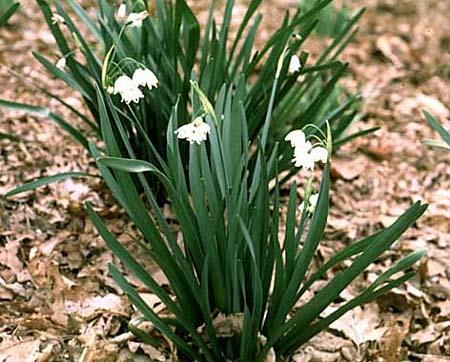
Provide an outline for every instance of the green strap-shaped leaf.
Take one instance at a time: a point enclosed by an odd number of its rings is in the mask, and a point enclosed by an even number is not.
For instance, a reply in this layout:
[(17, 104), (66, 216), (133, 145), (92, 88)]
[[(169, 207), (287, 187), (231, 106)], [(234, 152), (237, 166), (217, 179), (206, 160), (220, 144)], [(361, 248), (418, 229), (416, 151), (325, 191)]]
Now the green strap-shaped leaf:
[(157, 172), (158, 170), (154, 165), (146, 161), (133, 159), (129, 159), (114, 157), (99, 157), (96, 161), (100, 162), (106, 166), (115, 169), (127, 172), (135, 173), (148, 172)]
[(450, 147), (450, 133), (444, 129), (444, 127), (439, 123), (437, 119), (428, 112), (427, 111), (423, 111), (423, 113), (427, 121), (430, 125), (441, 137)]
[(79, 129), (75, 128), (67, 122), (60, 116), (50, 111), (48, 108), (35, 106), (27, 104), (17, 102), (13, 102), (5, 100), (0, 99), (0, 107), (16, 110), (22, 111), (29, 114), (42, 117), (46, 117), (50, 119), (56, 123), (63, 129), (67, 132), (77, 141), (89, 152), (89, 142)]
[(19, 8), (20, 4), (19, 2), (16, 2), (6, 10), (6, 12), (0, 16), (0, 27), (3, 27), (17, 10)]
[(14, 142), (23, 142), (23, 140), (19, 137), (12, 134), (8, 134), (6, 133), (0, 132), (0, 140), (7, 139)]
[(65, 173), (62, 173), (50, 176), (43, 177), (27, 183), (20, 186), (6, 193), (4, 197), (9, 197), (35, 189), (44, 186), (71, 178), (94, 177), (98, 177), (98, 176), (82, 172), (69, 172)]

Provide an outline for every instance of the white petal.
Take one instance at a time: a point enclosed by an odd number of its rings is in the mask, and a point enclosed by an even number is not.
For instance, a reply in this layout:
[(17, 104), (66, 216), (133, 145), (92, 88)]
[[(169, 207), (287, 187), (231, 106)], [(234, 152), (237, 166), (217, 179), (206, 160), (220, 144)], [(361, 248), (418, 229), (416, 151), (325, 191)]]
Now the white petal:
[(141, 27), (142, 25), (143, 20), (145, 20), (148, 16), (148, 12), (146, 11), (142, 11), (144, 12), (136, 13), (130, 13), (127, 19), (127, 23), (129, 23), (130, 27)]
[(311, 214), (314, 213), (314, 212), (316, 208), (319, 195), (317, 192), (316, 194), (312, 194), (309, 199), (309, 205), (308, 210)]
[(51, 19), (53, 24), (65, 24), (65, 20), (64, 17), (63, 17), (57, 13), (53, 13)]
[(303, 157), (301, 161), (302, 165), (302, 167), (306, 170), (314, 170), (314, 162), (313, 157), (312, 159), (310, 152)]
[(127, 9), (127, 7), (126, 3), (122, 3), (119, 7), (119, 10), (118, 8), (117, 14), (118, 18), (122, 19), (125, 18)]
[(305, 144), (306, 142), (306, 137), (305, 133), (301, 130), (293, 130), (286, 135), (285, 140), (285, 141), (289, 141), (293, 147), (297, 145)]
[(210, 132), (210, 127), (207, 123), (203, 122), (201, 118), (199, 117), (192, 122), (186, 125), (182, 126), (175, 131), (175, 133), (179, 139), (185, 139), (191, 143), (191, 144), (195, 143), (200, 144), (207, 140), (207, 136)]
[(64, 70), (66, 66), (66, 58), (62, 57), (64, 58), (60, 58), (57, 62), (55, 66), (59, 69), (62, 70)]
[(146, 69), (138, 69), (134, 72), (133, 77), (133, 81), (136, 85), (141, 86), (147, 86), (150, 90), (154, 87), (158, 87), (159, 82), (155, 74), (149, 69), (145, 68)]
[(311, 151), (311, 156), (315, 162), (321, 161), (322, 163), (326, 163), (328, 158), (328, 152), (326, 148), (322, 147), (318, 146), (320, 147), (314, 147)]
[(126, 75), (121, 75), (121, 76), (117, 78), (114, 84), (114, 88), (115, 94), (123, 92), (135, 87), (135, 86), (131, 78)]
[(301, 63), (299, 58), (297, 55), (293, 55), (290, 60), (289, 69), (289, 73), (293, 74), (298, 72), (301, 68)]

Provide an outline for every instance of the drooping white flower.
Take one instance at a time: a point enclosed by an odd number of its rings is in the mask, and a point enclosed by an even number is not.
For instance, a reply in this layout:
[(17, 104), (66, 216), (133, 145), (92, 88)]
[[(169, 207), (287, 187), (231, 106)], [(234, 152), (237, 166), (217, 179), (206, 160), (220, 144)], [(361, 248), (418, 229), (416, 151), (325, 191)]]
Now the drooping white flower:
[(60, 15), (56, 13), (53, 13), (51, 19), (53, 24), (65, 24), (65, 18)]
[(55, 66), (59, 69), (63, 71), (65, 70), (66, 64), (67, 64), (66, 59), (67, 58), (63, 57), (61, 58), (56, 62)]
[(197, 117), (194, 121), (179, 128), (175, 131), (175, 133), (179, 139), (185, 139), (191, 143), (191, 144), (195, 143), (200, 144), (207, 139), (207, 136), (210, 132), (210, 126), (203, 121), (201, 117)]
[(114, 82), (114, 94), (120, 94), (122, 98), (122, 102), (129, 104), (132, 102), (138, 103), (141, 98), (144, 98), (144, 94), (142, 92), (132, 79), (126, 75), (122, 75)]
[(156, 76), (150, 69), (144, 68), (140, 68), (135, 71), (132, 78), (134, 83), (138, 85), (139, 86), (147, 86), (150, 90), (153, 88), (157, 88), (159, 84), (158, 78)]
[(127, 24), (128, 22), (130, 27), (141, 27), (143, 22), (148, 16), (149, 15), (147, 11), (141, 11), (143, 12), (135, 13), (131, 13), (128, 15), (127, 22)]
[[(320, 194), (316, 193), (310, 196), (308, 201), (306, 211), (311, 214), (313, 214), (315, 210), (317, 203), (319, 195)], [(302, 212), (305, 206), (305, 201), (304, 201), (300, 204), (299, 208)]]
[(306, 137), (305, 133), (301, 130), (293, 130), (286, 135), (285, 140), (290, 142), (292, 147), (294, 147), (297, 145), (302, 145), (306, 143)]
[(285, 140), (290, 142), (292, 147), (294, 148), (294, 154), (293, 161), (296, 167), (302, 168), (306, 170), (314, 170), (315, 163), (319, 162), (326, 163), (328, 158), (328, 151), (325, 147), (318, 145), (313, 146), (311, 142), (306, 140), (306, 136), (303, 131), (299, 130), (294, 130), (289, 133), (285, 138)]
[(118, 9), (117, 13), (117, 17), (120, 19), (124, 19), (126, 17), (127, 7), (126, 3), (121, 3), (121, 4)]
[(301, 68), (301, 64), (300, 60), (298, 56), (294, 54), (291, 57), (289, 65), (289, 73), (292, 74), (297, 73)]

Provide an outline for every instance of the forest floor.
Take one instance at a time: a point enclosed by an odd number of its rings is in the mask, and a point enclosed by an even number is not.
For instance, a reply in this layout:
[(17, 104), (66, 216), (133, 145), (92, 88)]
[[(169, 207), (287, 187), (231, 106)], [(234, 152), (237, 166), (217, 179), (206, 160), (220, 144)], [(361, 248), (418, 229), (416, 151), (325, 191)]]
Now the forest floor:
[[(345, 2), (354, 9), (364, 6), (368, 9), (360, 22), (360, 31), (341, 58), (350, 63), (350, 71), (344, 83), (349, 91), (361, 90), (364, 100), (361, 118), (351, 128), (358, 129), (380, 126), (380, 131), (342, 147), (333, 158), (333, 180), (330, 217), (325, 242), (320, 246), (317, 262), (326, 260), (332, 253), (350, 242), (389, 224), (414, 201), (421, 200), (430, 204), (426, 214), (404, 235), (402, 239), (341, 296), (343, 302), (352, 297), (377, 274), (407, 252), (425, 249), (428, 255), (418, 267), (417, 277), (372, 303), (349, 313), (313, 340), (293, 358), (297, 361), (450, 361), (450, 165), (448, 153), (428, 148), (420, 142), (425, 138), (437, 138), (425, 122), (421, 109), (427, 109), (450, 127), (450, 7), (443, 0), (356, 0)], [(123, 243), (130, 245), (132, 227), (100, 180), (68, 180), (6, 200), (0, 197), (0, 361), (165, 361), (164, 352), (136, 342), (126, 331), (127, 319), (137, 315), (108, 274), (107, 264), (115, 260), (85, 215), (82, 202), (91, 201)], [(10, 111), (0, 111), (0, 132), (12, 132), (24, 140), (17, 144), (6, 140), (0, 141), (0, 195), (30, 179), (63, 171), (83, 170), (95, 173), (95, 167), (84, 151), (50, 121)], [(80, 99), (60, 82), (49, 77), (31, 54), (32, 49), (58, 60), (54, 42), (33, 2), (29, 5), (13, 18), (9, 27), (0, 30), (0, 93), (2, 98), (45, 106), (64, 114), (60, 106), (36, 90), (33, 83), (46, 88), (77, 108), (82, 109)], [(260, 37), (268, 36), (293, 0), (267, 1), (263, 5), (268, 22)], [(319, 52), (328, 39), (317, 38), (304, 44), (313, 55)], [(158, 300), (131, 278), (150, 305), (161, 311)], [(163, 280), (160, 272), (148, 262), (155, 275)], [(195, 6), (200, 13), (206, 8), (198, 1)], [(22, 75), (22, 80), (11, 74), (11, 70)]]

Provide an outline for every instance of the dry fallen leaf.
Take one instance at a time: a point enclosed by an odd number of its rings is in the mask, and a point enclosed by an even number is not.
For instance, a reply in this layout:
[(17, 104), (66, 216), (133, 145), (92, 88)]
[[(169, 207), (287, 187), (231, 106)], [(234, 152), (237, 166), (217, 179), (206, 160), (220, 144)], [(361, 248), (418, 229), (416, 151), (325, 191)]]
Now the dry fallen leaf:
[(242, 334), (242, 332), (244, 313), (240, 313), (227, 316), (221, 313), (213, 320), (213, 326), (216, 332), (216, 336), (223, 338), (231, 337)]
[(22, 340), (15, 341), (13, 340), (9, 341), (5, 339), (0, 344), (0, 361), (5, 362), (35, 362), (39, 354), (40, 340), (29, 338)]
[(376, 304), (371, 304), (364, 307), (358, 307), (348, 312), (342, 317), (329, 326), (331, 329), (341, 332), (350, 339), (358, 346), (366, 342), (371, 341), (380, 340), (382, 336), (386, 333), (388, 327), (379, 327), (380, 319), (379, 311)]

